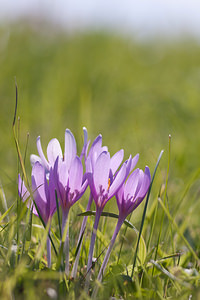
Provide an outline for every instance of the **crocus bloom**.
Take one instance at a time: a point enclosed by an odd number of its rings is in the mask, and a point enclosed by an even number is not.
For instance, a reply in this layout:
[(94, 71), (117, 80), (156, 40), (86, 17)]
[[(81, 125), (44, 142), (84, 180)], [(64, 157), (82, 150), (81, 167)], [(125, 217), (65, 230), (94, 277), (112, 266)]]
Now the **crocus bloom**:
[(108, 200), (112, 198), (121, 187), (126, 178), (126, 173), (127, 163), (124, 163), (120, 169), (114, 177), (113, 175), (117, 169), (117, 168), (121, 162), (122, 151), (121, 150), (114, 155), (114, 159), (110, 158), (109, 152), (102, 152), (99, 156), (94, 164), (89, 160), (87, 168), (88, 176), (88, 180), (93, 198), (96, 206), (96, 213), (94, 225), (91, 240), (87, 266), (86, 289), (87, 291), (89, 284), (90, 272), (92, 264), (92, 259), (94, 247), (96, 236), (96, 232), (101, 214)]
[(117, 203), (119, 211), (119, 217), (123, 219), (125, 219), (131, 212), (137, 208), (144, 198), (149, 188), (151, 180), (150, 169), (146, 166), (144, 173), (141, 169), (137, 169), (133, 171), (133, 172), (129, 177), (125, 184), (120, 188), (116, 195)]
[[(71, 160), (65, 159), (64, 161), (57, 158), (55, 163), (54, 170), (58, 195), (62, 209), (63, 214), (62, 217), (62, 236), (67, 222), (69, 211), (72, 205), (81, 198), (87, 187), (88, 183), (86, 178), (83, 173), (83, 168), (81, 160), (78, 156), (73, 157), (71, 154)], [(65, 269), (67, 276), (69, 272), (69, 233), (67, 232), (66, 240), (65, 241), (64, 250), (66, 253), (66, 260)]]
[[(55, 138), (50, 141), (47, 147), (47, 160), (42, 149), (41, 143), (40, 136), (38, 136), (37, 141), (37, 147), (39, 156), (32, 154), (30, 158), (32, 166), (36, 161), (38, 161), (45, 167), (47, 175), (51, 167), (53, 167), (55, 162), (58, 156), (61, 160), (63, 160), (67, 161), (69, 165), (71, 161), (76, 156), (77, 152), (75, 139), (73, 135), (69, 129), (66, 129), (65, 134), (65, 142), (64, 155), (62, 154), (62, 150), (59, 141)], [(87, 130), (84, 126), (83, 128), (84, 136), (84, 145), (82, 150), (81, 157), (84, 156), (88, 146), (87, 137)]]
[[(75, 138), (69, 129), (66, 129), (65, 134), (65, 143), (64, 156), (62, 153), (61, 147), (59, 141), (55, 138), (50, 141), (47, 147), (47, 160), (43, 152), (41, 144), (40, 137), (37, 138), (37, 147), (39, 156), (31, 155), (31, 162), (32, 164), (36, 161), (42, 162), (40, 163), (45, 167), (47, 179), (48, 178), (50, 169), (54, 168), (55, 179), (57, 191), (63, 213), (62, 220), (62, 234), (63, 234), (65, 226), (68, 216), (69, 208), (82, 196), (84, 192), (87, 187), (87, 180), (84, 178), (83, 180), (83, 169), (81, 161), (82, 157), (86, 158), (86, 154), (89, 144), (87, 140), (87, 129), (83, 126), (84, 138), (84, 145), (81, 154), (80, 159), (77, 155), (77, 150)], [(69, 250), (68, 247), (68, 233), (65, 241), (66, 255), (66, 272), (68, 273)]]
[[(25, 186), (21, 179), (19, 174), (18, 181), (18, 188), (19, 194), (23, 201), (28, 201), (28, 207), (30, 204), (30, 202), (32, 195), (35, 202), (31, 204), (32, 209), (34, 214), (38, 216), (38, 211), (44, 223), (47, 225), (48, 221), (51, 221), (51, 219), (56, 210), (55, 187), (54, 180), (54, 176), (52, 168), (50, 168), (49, 173), (49, 182), (47, 181), (45, 169), (39, 162), (36, 162), (32, 169), (32, 194), (30, 195), (29, 191)], [(47, 240), (47, 250), (48, 266), (50, 266), (51, 262), (50, 244), (49, 237)], [(37, 209), (36, 209), (35, 205), (36, 203)], [(31, 198), (28, 200), (26, 199)]]
[[(97, 159), (101, 153), (108, 150), (106, 146), (102, 146), (102, 134), (98, 135), (92, 144), (88, 154), (87, 155), (88, 150), (89, 142), (87, 144), (87, 142), (86, 131), (84, 137), (84, 142), (85, 148), (83, 147), (85, 155), (84, 155), (86, 167), (86, 173), (88, 164), (90, 166), (88, 171), (92, 169), (93, 171), (93, 168)], [(79, 248), (76, 257), (73, 267), (71, 275), (72, 278), (75, 278), (77, 273), (78, 264), (80, 255), (81, 247), (83, 239), (83, 234), (85, 230), (87, 220), (87, 216), (84, 216), (80, 231), (77, 246), (78, 244)], [(86, 211), (90, 210), (93, 198), (91, 192), (90, 194), (87, 206)], [(119, 165), (121, 162), (120, 160)]]
[[(110, 256), (111, 251), (119, 231), (124, 221), (129, 214), (138, 207), (138, 206), (142, 201), (146, 195), (150, 186), (151, 178), (150, 172), (148, 167), (146, 167), (144, 172), (139, 169), (134, 170), (132, 174), (131, 174), (126, 182), (121, 187), (116, 194), (117, 203), (119, 211), (119, 216), (118, 221), (108, 249), (101, 267), (98, 275), (97, 280), (101, 282), (103, 274)], [(97, 285), (93, 293), (92, 297), (95, 297), (98, 290)]]
[(88, 183), (86, 177), (83, 173), (83, 168), (82, 163), (79, 157), (75, 156), (70, 163), (70, 164), (65, 160), (66, 161), (59, 160), (59, 158), (56, 160), (54, 168), (54, 172), (56, 180), (57, 190), (63, 212), (64, 213), (66, 214), (74, 203), (81, 198), (86, 189), (88, 185)]

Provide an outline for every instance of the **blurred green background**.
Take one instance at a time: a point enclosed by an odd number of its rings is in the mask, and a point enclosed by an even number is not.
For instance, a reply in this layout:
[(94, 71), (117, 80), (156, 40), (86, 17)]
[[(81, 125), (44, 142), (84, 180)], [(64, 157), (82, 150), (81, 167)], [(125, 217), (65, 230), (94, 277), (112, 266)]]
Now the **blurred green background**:
[(101, 132), (103, 136), (103, 144), (108, 146), (112, 154), (120, 148), (124, 148), (126, 158), (131, 154), (140, 153), (139, 167), (143, 168), (146, 164), (150, 166), (152, 173), (159, 153), (162, 149), (166, 150), (160, 168), (164, 170), (163, 179), (165, 174), (167, 164), (168, 140), (168, 134), (172, 135), (171, 167), (170, 176), (176, 184), (174, 188), (176, 192), (182, 189), (191, 175), (200, 165), (200, 136), (199, 132), (200, 120), (199, 116), (200, 96), (200, 47), (198, 43), (190, 39), (169, 43), (158, 40), (154, 40), (142, 44), (129, 37), (121, 37), (110, 33), (95, 32), (70, 35), (47, 25), (35, 28), (22, 23), (0, 28), (0, 178), (6, 194), (11, 203), (16, 196), (17, 164), (17, 155), (12, 134), (12, 125), (15, 103), (15, 76), (18, 84), (19, 102), (17, 116), (20, 116), (20, 131), (19, 138), (22, 154), (25, 150), (27, 131), (30, 135), (28, 145), (26, 165), (29, 171), (29, 154), (37, 153), (36, 144), (36, 138), (40, 134), (44, 151), (51, 138), (57, 137), (63, 148), (64, 142), (64, 130), (69, 127), (78, 141), (79, 154), (82, 146), (82, 127), (86, 125), (91, 141)]

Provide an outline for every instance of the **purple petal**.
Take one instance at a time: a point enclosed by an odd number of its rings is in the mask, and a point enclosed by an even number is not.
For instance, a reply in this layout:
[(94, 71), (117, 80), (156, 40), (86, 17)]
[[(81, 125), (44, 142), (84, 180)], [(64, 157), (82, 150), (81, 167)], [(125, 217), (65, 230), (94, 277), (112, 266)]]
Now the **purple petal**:
[(134, 199), (135, 197), (137, 192), (141, 186), (141, 180), (143, 176), (143, 170), (141, 174), (140, 170), (141, 171), (140, 169), (136, 169), (129, 177), (125, 185), (124, 192), (124, 198), (126, 199), (131, 197), (132, 195)]
[(92, 158), (88, 157), (85, 164), (86, 169), (86, 173), (92, 173), (93, 171), (91, 159)]
[(68, 167), (65, 161), (60, 161), (58, 158), (58, 171), (57, 175), (60, 183), (61, 183), (64, 188), (66, 188), (68, 184), (69, 176), (69, 172)]
[(47, 198), (45, 187), (46, 183), (45, 184), (46, 180), (45, 170), (43, 166), (38, 162), (36, 162), (32, 170), (32, 182), (33, 196), (38, 209), (44, 221), (46, 222), (47, 218), (46, 214)]
[(65, 146), (64, 159), (69, 169), (73, 160), (76, 156), (77, 151), (76, 147), (76, 143), (75, 139), (73, 135), (69, 129), (66, 129), (65, 134)]
[[(18, 176), (18, 189), (19, 195), (24, 203), (28, 198), (30, 198), (27, 203), (27, 207), (29, 208), (31, 203), (31, 208), (33, 204), (32, 203), (31, 199), (30, 194), (21, 179), (20, 174)], [(38, 216), (38, 214), (36, 210), (35, 206), (33, 206), (33, 213)]]
[(38, 162), (36, 162), (32, 169), (32, 186), (33, 192), (37, 191), (42, 199), (46, 202), (45, 184), (44, 179), (45, 177), (46, 179), (44, 167)]
[(98, 197), (97, 192), (95, 188), (93, 178), (93, 174), (92, 165), (90, 157), (88, 157), (86, 161), (86, 177), (88, 181), (89, 187), (90, 185), (91, 192), (93, 196), (93, 198), (97, 199), (96, 198)]
[(111, 166), (112, 174), (114, 175), (117, 170), (122, 162), (124, 155), (124, 150), (122, 149), (120, 150), (114, 154), (111, 158)]
[(55, 185), (55, 181), (53, 171), (53, 169), (50, 170), (49, 181), (49, 197), (48, 201), (49, 211), (49, 216), (52, 216), (56, 210), (56, 201), (55, 192), (56, 188)]
[(119, 211), (121, 210), (122, 205), (123, 201), (124, 189), (124, 183), (118, 191), (117, 190), (116, 197), (117, 203)]
[(145, 168), (145, 170), (144, 175), (141, 187), (138, 194), (139, 197), (145, 197), (146, 194), (149, 188), (151, 181), (151, 176), (150, 171), (147, 165)]
[(130, 172), (134, 169), (139, 159), (139, 154), (136, 154), (133, 158), (131, 163)]
[(88, 133), (86, 127), (83, 127), (84, 137), (84, 145), (86, 145), (88, 140)]
[(69, 173), (69, 186), (71, 191), (75, 191), (75, 190), (79, 191), (81, 189), (83, 173), (83, 167), (80, 159), (77, 155), (76, 157), (73, 161), (70, 168)]
[(18, 191), (19, 195), (22, 200), (22, 201), (26, 201), (27, 198), (31, 196), (30, 195), (27, 189), (22, 181), (20, 174), (18, 176)]
[(88, 141), (88, 135), (86, 127), (83, 127), (84, 139), (84, 143), (83, 147), (80, 157), (81, 161), (83, 156), (86, 161), (87, 153), (90, 141)]
[(66, 201), (66, 190), (68, 185), (69, 175), (68, 167), (65, 161), (61, 161), (58, 157), (57, 159), (54, 166), (54, 178), (56, 186), (57, 192), (58, 192), (58, 196), (60, 199), (62, 204), (64, 205)]
[(98, 198), (98, 194), (94, 185), (93, 175), (92, 173), (88, 173), (87, 176), (88, 183), (90, 187), (91, 193), (93, 197), (94, 200), (96, 201)]
[(38, 153), (42, 161), (42, 164), (49, 172), (50, 166), (47, 160), (46, 159), (42, 149), (40, 138), (40, 136), (38, 136), (37, 141), (37, 145)]
[(97, 149), (100, 149), (102, 145), (102, 136), (101, 134), (97, 136), (92, 144), (92, 145), (89, 152), (89, 156), (92, 156), (93, 152), (95, 151), (95, 152), (99, 150)]
[(31, 153), (30, 158), (31, 165), (33, 168), (33, 166), (37, 161), (41, 164), (42, 164), (42, 160), (41, 159), (38, 155), (32, 154)]
[(108, 182), (110, 167), (110, 154), (107, 152), (102, 152), (97, 159), (97, 160), (94, 166), (93, 176), (94, 180), (94, 185), (97, 192), (97, 194), (100, 190), (101, 187), (104, 191), (107, 191), (108, 187)]
[(78, 200), (81, 198), (87, 188), (88, 184), (88, 180), (86, 179), (83, 183), (80, 189), (78, 194), (73, 198), (71, 205), (72, 205)]
[(93, 167), (97, 159), (101, 148), (102, 142), (102, 136), (100, 135), (98, 136), (97, 136), (92, 145), (89, 152), (88, 157), (88, 158), (90, 157), (92, 165)]
[(120, 188), (124, 182), (126, 178), (126, 164), (124, 163), (117, 174), (113, 181), (113, 182), (110, 187), (108, 197), (111, 198), (114, 196), (114, 195)]
[(80, 191), (79, 192), (81, 197), (87, 188), (88, 184), (88, 180), (87, 179), (85, 180), (84, 181), (82, 184)]
[(59, 141), (55, 138), (53, 139), (49, 142), (49, 143), (47, 147), (47, 157), (49, 162), (51, 166), (53, 166), (55, 162), (57, 157), (60, 157), (62, 159), (63, 156), (62, 153), (61, 147)]

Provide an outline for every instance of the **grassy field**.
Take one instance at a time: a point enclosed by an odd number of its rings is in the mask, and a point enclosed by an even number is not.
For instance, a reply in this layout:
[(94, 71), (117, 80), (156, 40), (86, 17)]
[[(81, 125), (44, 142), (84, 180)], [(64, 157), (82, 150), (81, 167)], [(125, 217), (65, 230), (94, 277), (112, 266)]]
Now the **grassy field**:
[[(29, 159), (30, 153), (37, 153), (36, 138), (40, 134), (44, 150), (51, 138), (57, 137), (64, 148), (64, 130), (69, 127), (76, 137), (80, 153), (82, 142), (82, 127), (86, 125), (91, 141), (101, 132), (104, 143), (112, 154), (123, 147), (126, 159), (131, 154), (141, 153), (138, 166), (143, 169), (147, 164), (153, 173), (160, 150), (164, 151), (152, 188), (142, 234), (144, 240), (140, 245), (136, 267), (132, 279), (131, 273), (137, 238), (134, 231), (123, 226), (110, 259), (99, 298), (106, 299), (113, 295), (117, 299), (200, 299), (199, 279), (199, 258), (200, 248), (199, 235), (200, 137), (199, 131), (200, 125), (200, 45), (189, 39), (171, 44), (156, 40), (145, 44), (140, 44), (127, 37), (122, 38), (108, 33), (94, 33), (70, 35), (48, 27), (39, 30), (23, 24), (18, 25), (0, 29), (0, 136), (1, 140), (0, 157), (1, 202), (0, 206), (2, 215), (5, 210), (2, 191), (4, 190), (8, 207), (15, 205), (4, 219), (0, 217), (1, 232), (0, 237), (0, 299), (51, 299), (85, 299), (89, 297), (80, 289), (84, 277), (93, 218), (89, 218), (79, 269), (79, 278), (76, 282), (69, 281), (57, 267), (57, 257), (52, 253), (52, 269), (48, 270), (46, 265), (44, 237), (45, 233), (38, 218), (34, 217), (30, 224), (27, 209), (17, 213), (17, 179), (19, 165), (12, 130), (15, 102), (15, 76), (18, 86), (18, 110), (19, 144), (24, 158), (26, 152), (26, 171), (30, 179), (31, 169)], [(82, 219), (76, 215), (86, 208), (88, 193), (82, 201), (73, 207), (70, 218), (70, 259), (73, 264), (80, 225)], [(116, 221), (104, 217), (101, 221), (98, 234), (95, 257), (101, 253), (110, 240)], [(139, 231), (144, 207), (144, 202), (133, 214), (130, 221)], [(59, 230), (56, 215), (52, 226), (55, 245), (59, 248)], [(104, 210), (117, 213), (114, 198)], [(96, 274), (104, 255), (102, 254), (94, 272)], [(171, 134), (171, 148), (169, 160), (169, 134)], [(123, 247), (118, 261), (119, 250), (123, 242)], [(27, 132), (29, 134), (27, 152), (26, 150)], [(166, 172), (169, 164), (169, 178)], [(33, 222), (32, 231), (29, 227)], [(17, 251), (13, 250), (17, 244)]]

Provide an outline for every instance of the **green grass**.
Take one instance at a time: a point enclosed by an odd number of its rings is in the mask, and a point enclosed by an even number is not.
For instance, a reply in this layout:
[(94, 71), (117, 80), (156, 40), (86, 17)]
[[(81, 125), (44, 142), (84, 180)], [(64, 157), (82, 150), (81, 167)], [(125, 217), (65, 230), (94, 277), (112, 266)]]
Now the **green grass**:
[[(134, 272), (131, 279), (132, 268), (137, 240), (137, 235), (135, 231), (123, 225), (114, 247), (99, 295), (99, 299), (109, 299), (110, 295), (125, 299), (189, 299), (191, 294), (193, 299), (200, 297), (199, 280), (200, 280), (198, 259), (200, 250), (199, 233), (199, 197), (200, 137), (199, 133), (200, 65), (199, 59), (200, 51), (199, 45), (189, 39), (169, 45), (156, 40), (146, 44), (139, 44), (130, 39), (103, 33), (94, 33), (70, 35), (45, 28), (39, 32), (21, 24), (12, 27), (0, 29), (0, 135), (1, 139), (0, 156), (0, 178), (2, 186), (0, 193), (2, 215), (7, 210), (4, 199), (4, 192), (8, 208), (15, 203), (6, 216), (0, 218), (0, 299), (88, 299), (81, 288), (85, 274), (93, 217), (89, 217), (79, 268), (79, 279), (74, 282), (70, 281), (57, 268), (57, 258), (52, 249), (52, 271), (46, 268), (45, 232), (36, 216), (32, 218), (24, 205), (20, 203), (17, 215), (17, 177), (19, 165), (12, 132), (12, 125), (15, 103), (15, 76), (17, 81), (19, 93), (18, 115), (20, 116), (18, 136), (23, 158), (26, 152), (25, 164), (27, 175), (30, 181), (30, 170), (29, 155), (36, 152), (36, 138), (40, 134), (44, 150), (51, 138), (57, 137), (64, 146), (64, 130), (69, 127), (77, 138), (79, 151), (82, 144), (82, 126), (86, 126), (92, 141), (101, 132), (103, 136), (103, 144), (108, 146), (111, 154), (124, 147), (126, 157), (140, 152), (139, 168), (144, 168), (147, 163), (153, 173), (159, 153), (165, 149), (153, 184), (142, 231), (142, 235)], [(74, 261), (77, 240), (82, 218), (76, 216), (86, 208), (88, 194), (70, 210), (70, 260)], [(116, 223), (116, 219), (103, 217), (99, 229), (95, 253), (96, 258), (108, 244)], [(144, 203), (131, 216), (131, 223), (140, 230)], [(52, 234), (56, 249), (59, 249), (59, 228), (56, 214), (53, 219)], [(115, 198), (104, 209), (113, 213), (117, 213)], [(95, 267), (95, 275), (104, 257), (104, 251)], [(172, 137), (171, 141), (170, 160), (168, 153), (169, 133)], [(56, 292), (57, 297), (50, 296), (51, 288)], [(27, 132), (29, 132), (28, 146), (26, 151)]]

